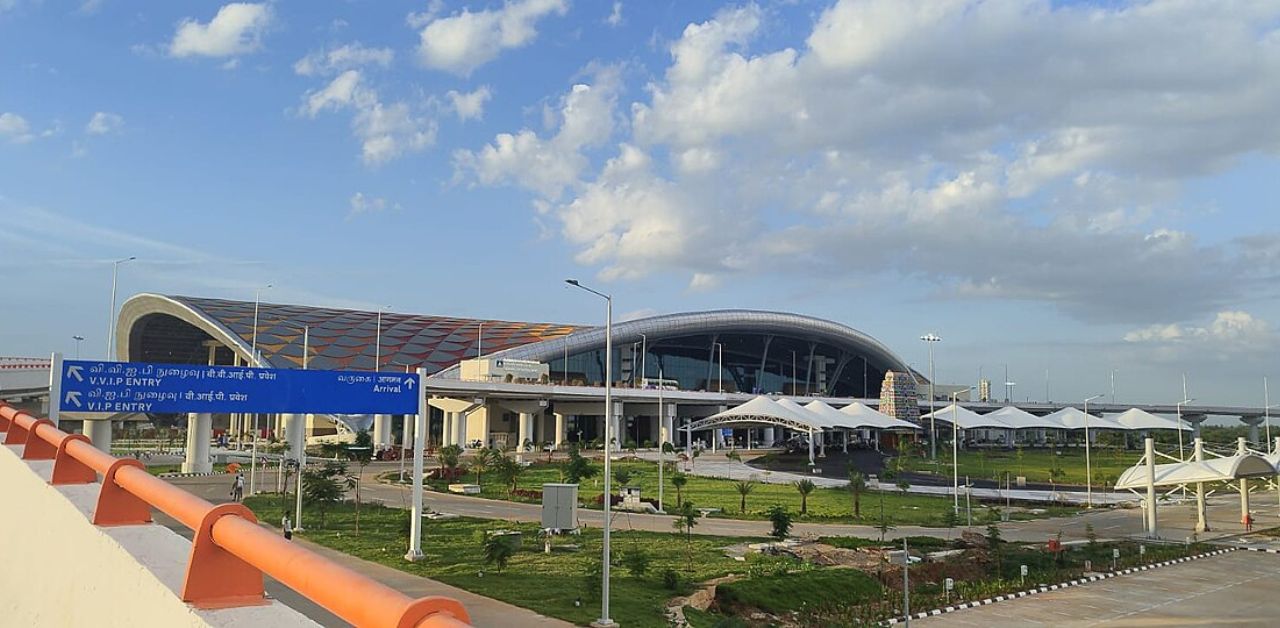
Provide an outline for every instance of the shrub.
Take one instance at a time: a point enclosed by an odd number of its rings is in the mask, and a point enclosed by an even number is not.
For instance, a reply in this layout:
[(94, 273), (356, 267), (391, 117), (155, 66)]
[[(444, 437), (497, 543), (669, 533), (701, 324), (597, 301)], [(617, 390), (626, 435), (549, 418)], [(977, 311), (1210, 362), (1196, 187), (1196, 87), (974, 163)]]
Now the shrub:
[(515, 546), (507, 539), (495, 534), (485, 533), (482, 542), (484, 561), (486, 565), (494, 564), (500, 574), (506, 567), (510, 558), (515, 552)]
[(664, 588), (670, 591), (675, 591), (679, 589), (681, 584), (679, 574), (674, 570), (669, 568), (662, 571), (662, 580)]
[(784, 539), (788, 537), (792, 524), (792, 517), (785, 507), (775, 504), (768, 509), (767, 514), (772, 525), (772, 529), (770, 535), (778, 539)]
[(642, 549), (638, 547), (633, 547), (623, 552), (621, 557), (623, 565), (630, 573), (633, 577), (642, 577), (646, 574), (650, 564), (650, 560), (646, 552)]

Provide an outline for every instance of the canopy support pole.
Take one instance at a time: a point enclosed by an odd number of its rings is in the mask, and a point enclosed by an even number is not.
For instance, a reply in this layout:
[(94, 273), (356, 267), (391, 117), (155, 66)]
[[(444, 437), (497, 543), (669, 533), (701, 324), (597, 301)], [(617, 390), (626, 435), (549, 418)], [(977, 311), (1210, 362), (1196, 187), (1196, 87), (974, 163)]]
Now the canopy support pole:
[(1148, 538), (1157, 538), (1157, 513), (1155, 483), (1155, 456), (1154, 439), (1149, 437), (1145, 439), (1145, 457), (1147, 468), (1147, 494), (1146, 498)]
[[(1241, 513), (1241, 522), (1248, 531), (1249, 525), (1249, 509), (1248, 478), (1241, 478), (1239, 482)], [(1237, 442), (1238, 444), (1238, 454), (1247, 454), (1247, 443), (1245, 437), (1239, 437)]]
[[(1199, 533), (1210, 531), (1207, 521), (1205, 494), (1203, 482), (1198, 482), (1196, 486), (1196, 498), (1197, 502), (1196, 506), (1197, 520), (1195, 531)], [(1197, 437), (1194, 441), (1194, 460), (1197, 462), (1203, 462), (1204, 457), (1203, 450), (1203, 440)]]
[(809, 438), (808, 439), (809, 463), (810, 467), (815, 466), (814, 447), (814, 440), (813, 429), (809, 427), (808, 434)]

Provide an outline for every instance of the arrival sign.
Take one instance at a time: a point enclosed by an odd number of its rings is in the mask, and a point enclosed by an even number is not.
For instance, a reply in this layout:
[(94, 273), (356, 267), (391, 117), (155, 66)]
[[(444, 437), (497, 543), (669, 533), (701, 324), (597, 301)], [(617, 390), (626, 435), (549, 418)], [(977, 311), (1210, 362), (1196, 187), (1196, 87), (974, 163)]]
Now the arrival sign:
[(319, 413), (342, 414), (416, 414), (419, 408), (418, 393), (420, 383), (418, 374), (358, 371), (331, 371), (97, 361), (63, 360), (61, 366), (60, 410), (65, 412), (206, 413)]

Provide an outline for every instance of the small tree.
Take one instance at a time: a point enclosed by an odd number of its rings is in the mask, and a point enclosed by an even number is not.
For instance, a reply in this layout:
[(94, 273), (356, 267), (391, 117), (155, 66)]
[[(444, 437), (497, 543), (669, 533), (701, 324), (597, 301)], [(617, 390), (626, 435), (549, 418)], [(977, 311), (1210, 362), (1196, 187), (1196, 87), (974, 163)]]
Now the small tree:
[(624, 467), (618, 467), (613, 474), (613, 478), (621, 488), (629, 484), (633, 478), (630, 470)]
[(581, 455), (576, 445), (569, 449), (568, 460), (562, 468), (563, 479), (568, 483), (581, 483), (581, 481), (593, 477), (598, 473), (599, 469), (593, 465), (590, 461)]
[(650, 564), (650, 560), (646, 552), (638, 546), (634, 546), (624, 551), (622, 555), (622, 563), (628, 570), (633, 577), (642, 577), (646, 574)]
[(735, 449), (731, 449), (726, 455), (727, 459), (741, 462), (741, 457), (739, 453)]
[(911, 486), (910, 482), (904, 478), (902, 478), (897, 482), (896, 486), (901, 492), (904, 497), (909, 490)]
[(802, 516), (807, 514), (807, 497), (815, 490), (816, 486), (812, 480), (805, 478), (795, 482), (795, 487), (802, 497), (801, 511), (800, 513)]
[(372, 437), (366, 429), (357, 432), (353, 446), (348, 448), (347, 452), (348, 458), (358, 465), (358, 472), (354, 475), (343, 475), (347, 489), (354, 489), (355, 501), (355, 532), (358, 537), (360, 533), (361, 481), (365, 467), (371, 462), (373, 455), (373, 446)]
[(736, 482), (735, 483), (735, 488), (740, 496), (740, 512), (745, 514), (746, 502), (747, 496), (754, 490), (755, 482), (750, 480), (741, 480)]
[(1091, 552), (1095, 549), (1097, 542), (1098, 536), (1090, 521), (1085, 524), (1085, 534), (1088, 544), (1088, 546)]
[(788, 537), (792, 526), (792, 517), (785, 507), (779, 504), (774, 504), (767, 510), (767, 514), (772, 525), (772, 529), (770, 535), (778, 539), (784, 539)]
[(850, 470), (849, 475), (849, 483), (848, 488), (852, 496), (853, 514), (855, 519), (860, 519), (860, 500), (862, 493), (866, 490), (867, 486), (866, 480), (861, 472), (854, 470)]
[(671, 482), (677, 493), (677, 504), (683, 504), (682, 491), (689, 481), (689, 478), (685, 473), (677, 472), (671, 475)]
[(1001, 554), (1001, 549), (1002, 537), (998, 525), (993, 522), (988, 524), (986, 538), (996, 566), (998, 577), (1003, 577), (1003, 566)]
[(482, 482), (482, 474), (487, 471), (491, 470), (494, 458), (498, 452), (492, 448), (485, 447), (480, 449), (472, 462), (471, 468), (475, 473), (475, 483), (479, 486)]
[(332, 505), (337, 503), (343, 498), (343, 486), (338, 479), (347, 476), (347, 466), (341, 462), (328, 461), (318, 468), (305, 470), (303, 474), (303, 493), (304, 501), (318, 510), (320, 515), (320, 527), (324, 527), (328, 508)]
[(506, 455), (499, 455), (493, 463), (493, 471), (502, 483), (507, 486), (508, 497), (512, 496), (518, 487), (518, 482), (520, 475), (524, 472), (524, 467), (518, 461), (511, 457)]
[(482, 542), (482, 551), (486, 565), (495, 565), (499, 574), (506, 567), (510, 558), (515, 553), (515, 548), (510, 539), (502, 536), (485, 531)]
[(943, 527), (952, 528), (959, 526), (959, 514), (952, 508), (947, 508), (944, 512), (942, 517), (943, 521)]
[(441, 478), (452, 478), (453, 470), (457, 468), (463, 451), (461, 447), (456, 444), (450, 444), (440, 448), (438, 452), (438, 457), (441, 467)]
[(691, 502), (685, 501), (675, 512), (676, 517), (673, 523), (673, 527), (678, 531), (684, 534), (686, 542), (687, 570), (693, 572), (692, 562), (691, 533), (693, 528), (697, 525), (698, 513)]

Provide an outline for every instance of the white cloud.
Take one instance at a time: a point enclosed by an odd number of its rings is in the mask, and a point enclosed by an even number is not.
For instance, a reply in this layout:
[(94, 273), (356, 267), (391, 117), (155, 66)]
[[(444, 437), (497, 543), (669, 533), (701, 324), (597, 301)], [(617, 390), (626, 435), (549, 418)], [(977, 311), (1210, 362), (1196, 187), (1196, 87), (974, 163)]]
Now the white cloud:
[(609, 67), (597, 70), (592, 84), (575, 84), (562, 98), (554, 116), (559, 126), (552, 137), (541, 137), (531, 129), (523, 129), (515, 134), (503, 133), (496, 136), (493, 142), (477, 151), (458, 150), (454, 153), (454, 162), (458, 170), (472, 173), (482, 184), (514, 183), (535, 192), (545, 199), (558, 199), (565, 187), (576, 181), (581, 173), (589, 164), (583, 150), (601, 145), (610, 138), (614, 129), (614, 112), (619, 84), (619, 74), (616, 68)]
[(1218, 312), (1210, 324), (1203, 326), (1194, 326), (1179, 324), (1158, 324), (1135, 330), (1125, 334), (1123, 340), (1129, 343), (1210, 351), (1217, 353), (1264, 352), (1275, 348), (1276, 337), (1271, 326), (1268, 322), (1243, 311), (1226, 310)]
[(619, 27), (623, 22), (623, 18), (622, 14), (623, 4), (621, 1), (614, 1), (610, 15), (605, 18), (605, 23), (612, 27)]
[(123, 117), (117, 114), (108, 112), (95, 112), (86, 125), (85, 132), (90, 135), (103, 135), (118, 132), (124, 127), (124, 121)]
[(272, 13), (268, 4), (229, 3), (220, 8), (214, 18), (206, 24), (191, 18), (183, 19), (178, 25), (174, 36), (169, 46), (169, 54), (175, 57), (199, 56), (220, 57), (236, 56), (253, 52), (260, 48), (262, 39), (272, 20)]
[(381, 212), (388, 208), (396, 209), (397, 210), (401, 208), (399, 204), (388, 202), (384, 197), (367, 196), (361, 192), (357, 192), (349, 198), (349, 211), (347, 215), (348, 220), (363, 214), (376, 213)]
[(552, 14), (564, 15), (568, 9), (567, 0), (508, 0), (501, 8), (474, 12), (466, 9), (447, 17), (436, 17), (434, 13), (411, 16), (410, 24), (421, 29), (418, 55), (420, 62), (427, 67), (468, 76), (474, 69), (494, 60), (505, 50), (520, 48), (532, 43), (537, 37), (537, 21)]
[(17, 114), (9, 112), (4, 112), (0, 114), (0, 139), (5, 139), (10, 142), (15, 143), (24, 143), (29, 141), (34, 138), (30, 131), (29, 124), (25, 118)]
[(365, 83), (360, 70), (347, 70), (336, 77), (323, 88), (305, 94), (301, 113), (313, 118), (324, 112), (349, 110), (353, 112), (352, 126), (353, 134), (361, 141), (362, 159), (366, 164), (376, 166), (408, 153), (420, 151), (434, 143), (437, 129), (435, 121), (417, 112), (406, 102), (383, 103), (375, 89)]
[(483, 119), (484, 104), (491, 99), (491, 90), (486, 86), (482, 86), (472, 92), (462, 93), (452, 90), (447, 93), (451, 107), (461, 121), (472, 119)]
[(556, 218), (579, 260), (612, 277), (637, 277), (662, 269), (715, 278), (746, 272), (809, 276), (825, 272), (885, 273), (934, 285), (938, 297), (1029, 300), (1050, 303), (1081, 319), (1115, 321), (1181, 320), (1219, 311), (1247, 293), (1275, 294), (1267, 273), (1280, 272), (1280, 256), (1258, 242), (1204, 242), (1175, 228), (1186, 181), (1231, 169), (1244, 155), (1280, 155), (1280, 127), (1272, 121), (1280, 103), (1280, 5), (1273, 3), (1128, 2), (1084, 5), (1043, 1), (949, 0), (921, 4), (891, 0), (838, 0), (821, 13), (811, 32), (794, 46), (754, 50), (771, 14), (753, 5), (723, 10), (707, 21), (689, 25), (670, 47), (671, 63), (646, 86), (647, 97), (631, 105), (629, 121), (609, 127), (626, 131), (608, 163), (593, 166), (582, 149), (558, 150), (556, 139), (527, 129), (499, 135), (480, 151), (457, 153), (455, 162), (483, 185), (518, 184), (538, 195), (537, 209)]
[(363, 46), (359, 41), (341, 46), (310, 53), (295, 63), (293, 67), (296, 73), (303, 76), (325, 76), (369, 65), (376, 65), (384, 68), (390, 65), (394, 57), (394, 52), (389, 48), (371, 48)]

